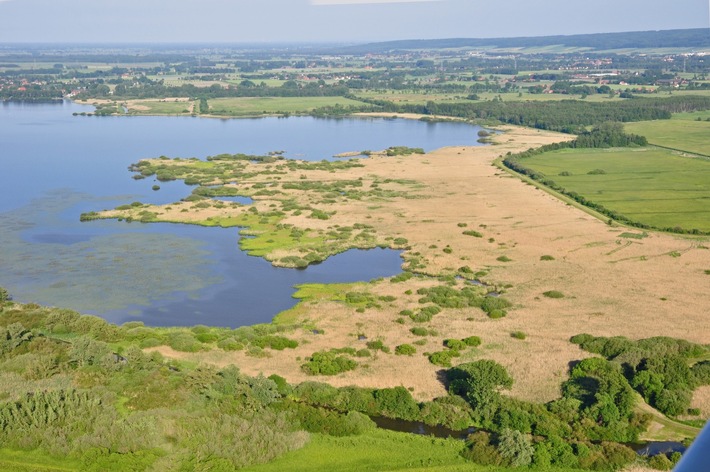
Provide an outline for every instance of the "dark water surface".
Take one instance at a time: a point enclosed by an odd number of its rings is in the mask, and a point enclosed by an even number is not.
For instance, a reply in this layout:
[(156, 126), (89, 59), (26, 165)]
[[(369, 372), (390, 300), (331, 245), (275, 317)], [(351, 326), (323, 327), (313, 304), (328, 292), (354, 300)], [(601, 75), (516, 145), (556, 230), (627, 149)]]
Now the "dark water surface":
[(152, 191), (153, 179), (133, 180), (126, 167), (144, 157), (202, 157), (222, 153), (264, 154), (270, 151), (285, 151), (285, 157), (320, 161), (342, 152), (383, 149), (398, 144), (430, 150), (449, 145), (476, 145), (478, 128), (461, 123), (429, 123), (407, 120), (362, 119), (276, 118), (227, 120), (184, 117), (76, 117), (71, 114), (93, 109), (67, 102), (60, 104), (0, 103), (0, 286), (7, 288), (16, 300), (72, 308), (117, 322), (140, 319), (151, 325), (191, 325), (197, 323), (224, 326), (236, 326), (270, 321), (275, 314), (293, 305), (294, 284), (313, 282), (351, 282), (393, 275), (400, 272), (399, 252), (387, 250), (349, 251), (303, 271), (274, 268), (264, 260), (247, 256), (238, 249), (238, 230), (166, 224), (143, 224), (112, 221), (78, 222), (82, 212), (103, 210), (134, 201), (159, 204), (170, 203), (189, 195), (191, 188), (179, 181), (159, 183), (160, 191)]

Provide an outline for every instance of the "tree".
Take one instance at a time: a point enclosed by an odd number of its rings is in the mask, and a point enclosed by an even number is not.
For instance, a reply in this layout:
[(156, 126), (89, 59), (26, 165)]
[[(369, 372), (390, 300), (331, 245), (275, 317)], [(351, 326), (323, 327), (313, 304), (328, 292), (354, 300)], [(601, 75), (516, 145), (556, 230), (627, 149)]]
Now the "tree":
[(533, 456), (535, 451), (528, 436), (518, 431), (510, 429), (504, 429), (500, 436), (498, 445), (498, 449), (502, 457), (508, 461), (513, 467), (527, 466), (532, 462)]

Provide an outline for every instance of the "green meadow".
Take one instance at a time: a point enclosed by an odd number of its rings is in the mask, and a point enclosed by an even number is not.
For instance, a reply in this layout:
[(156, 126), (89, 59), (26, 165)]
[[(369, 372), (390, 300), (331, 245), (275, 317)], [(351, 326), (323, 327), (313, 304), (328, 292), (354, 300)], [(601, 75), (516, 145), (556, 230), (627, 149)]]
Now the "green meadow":
[(271, 113), (290, 113), (309, 112), (315, 109), (323, 107), (339, 105), (345, 107), (352, 106), (363, 106), (362, 102), (341, 97), (263, 97), (253, 98), (249, 97), (247, 98), (221, 98), (208, 100), (211, 114), (220, 115), (257, 115)]
[(626, 124), (625, 128), (627, 132), (645, 136), (651, 144), (695, 153), (710, 156), (710, 121), (710, 112), (687, 113), (675, 115), (669, 120), (646, 121)]
[(542, 173), (569, 191), (576, 192), (588, 199), (635, 221), (661, 228), (697, 229), (710, 232), (710, 161), (703, 159), (683, 157), (669, 150), (654, 148), (628, 149), (563, 150), (543, 154), (524, 161), (525, 166)]

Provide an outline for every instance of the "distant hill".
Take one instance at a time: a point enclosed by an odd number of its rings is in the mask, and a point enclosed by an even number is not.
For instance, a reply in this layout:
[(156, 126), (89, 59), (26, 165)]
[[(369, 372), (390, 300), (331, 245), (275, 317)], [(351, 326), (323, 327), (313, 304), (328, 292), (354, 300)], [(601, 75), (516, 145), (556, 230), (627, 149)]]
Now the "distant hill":
[(419, 40), (403, 40), (380, 42), (342, 48), (341, 52), (354, 54), (377, 53), (400, 50), (425, 49), (473, 48), (495, 47), (500, 48), (533, 47), (541, 47), (559, 45), (588, 48), (599, 50), (632, 48), (637, 49), (664, 48), (710, 48), (710, 29), (706, 28), (690, 29), (613, 33), (607, 33), (529, 37), (503, 38), (462, 38)]

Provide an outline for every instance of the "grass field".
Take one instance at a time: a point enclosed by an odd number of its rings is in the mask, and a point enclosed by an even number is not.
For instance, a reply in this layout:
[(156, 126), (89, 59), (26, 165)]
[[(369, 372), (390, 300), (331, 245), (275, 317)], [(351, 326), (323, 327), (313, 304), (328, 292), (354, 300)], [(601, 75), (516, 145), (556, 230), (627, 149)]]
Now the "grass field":
[[(286, 471), (329, 471), (350, 472), (372, 470), (401, 471), (456, 472), (460, 471), (475, 472), (513, 470), (505, 467), (488, 467), (477, 465), (462, 458), (459, 453), (463, 447), (463, 442), (453, 439), (444, 440), (408, 434), (378, 430), (361, 436), (339, 438), (319, 435), (313, 435), (308, 445), (302, 449), (288, 454), (266, 465), (248, 468), (242, 470), (253, 472)], [(559, 472), (572, 472), (578, 469), (555, 468)], [(543, 469), (525, 468), (534, 471)]]
[[(710, 230), (710, 162), (705, 160), (683, 157), (671, 151), (651, 148), (634, 150), (622, 149), (600, 150), (569, 150), (547, 153), (525, 161), (526, 166), (543, 173), (568, 190), (576, 192), (593, 201), (636, 221), (662, 228), (677, 226), (686, 229)], [(604, 172), (591, 174), (596, 169)], [(567, 176), (558, 175), (564, 172), (571, 174)]]
[(160, 100), (132, 100), (127, 103), (128, 112), (131, 114), (169, 115), (175, 115), (191, 113), (195, 102), (178, 99), (162, 99)]
[(80, 471), (80, 461), (68, 459), (62, 459), (54, 458), (38, 451), (19, 451), (7, 449), (0, 449), (0, 470), (4, 471), (25, 472), (39, 472)]
[(256, 115), (268, 113), (290, 113), (307, 112), (320, 107), (333, 106), (340, 105), (344, 107), (352, 105), (357, 106), (361, 106), (362, 102), (340, 97), (295, 97), (273, 98), (269, 97), (267, 98), (224, 98), (209, 100), (210, 112), (214, 114), (237, 115)]
[[(710, 112), (689, 113), (674, 115), (673, 119), (669, 120), (648, 121), (625, 124), (627, 132), (645, 136), (651, 144), (667, 147), (710, 156), (710, 121), (704, 121), (710, 119)], [(697, 121), (698, 117), (702, 121)]]

